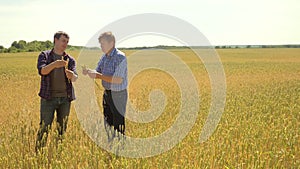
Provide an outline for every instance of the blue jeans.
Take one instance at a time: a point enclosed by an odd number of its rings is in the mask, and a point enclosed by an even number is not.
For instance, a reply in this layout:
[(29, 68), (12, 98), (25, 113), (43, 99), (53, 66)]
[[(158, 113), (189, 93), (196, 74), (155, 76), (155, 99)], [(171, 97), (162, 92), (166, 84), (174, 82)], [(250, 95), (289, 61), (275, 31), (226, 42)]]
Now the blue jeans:
[(59, 136), (61, 136), (65, 133), (67, 126), (68, 117), (70, 112), (70, 108), (71, 102), (65, 97), (57, 97), (47, 100), (42, 98), (41, 100), (40, 109), (40, 127), (37, 134), (36, 145), (36, 151), (45, 146), (47, 140), (48, 132), (51, 127), (52, 121), (53, 123), (54, 115), (55, 111), (56, 111), (57, 121), (57, 128)]

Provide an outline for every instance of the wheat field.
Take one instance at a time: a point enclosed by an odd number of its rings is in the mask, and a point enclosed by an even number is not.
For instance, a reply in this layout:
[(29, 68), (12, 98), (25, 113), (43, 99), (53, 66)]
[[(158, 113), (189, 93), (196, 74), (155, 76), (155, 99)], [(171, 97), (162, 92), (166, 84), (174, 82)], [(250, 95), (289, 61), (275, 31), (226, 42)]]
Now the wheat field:
[[(224, 111), (215, 131), (209, 139), (203, 143), (198, 143), (199, 135), (207, 117), (211, 99), (211, 89), (208, 75), (204, 66), (190, 49), (175, 49), (169, 50), (178, 56), (186, 63), (193, 74), (198, 85), (200, 102), (198, 116), (188, 135), (171, 149), (158, 155), (140, 158), (129, 158), (116, 155), (104, 150), (92, 141), (82, 128), (75, 111), (74, 104), (79, 104), (75, 101), (72, 106), (67, 132), (64, 140), (60, 145), (55, 145), (55, 124), (53, 124), (44, 153), (37, 155), (34, 150), (36, 133), (38, 129), (39, 117), (39, 103), (40, 99), (38, 95), (40, 79), (36, 67), (38, 53), (0, 53), (0, 168), (299, 168), (300, 162), (300, 49), (274, 48), (272, 49), (221, 49), (217, 50), (223, 65), (226, 78), (226, 102)], [(181, 96), (179, 87), (173, 77), (162, 71), (155, 69), (139, 72), (129, 84), (129, 101), (139, 111), (144, 111), (150, 108), (149, 93), (156, 88), (162, 90), (168, 99), (162, 114), (154, 121), (147, 123), (137, 123), (126, 119), (126, 135), (133, 137), (139, 137), (143, 138), (156, 136), (171, 127), (178, 116)], [(103, 89), (95, 87), (100, 109)], [(128, 57), (137, 51), (124, 50)], [(77, 51), (69, 51), (76, 58), (81, 54)], [(77, 65), (80, 79), (80, 65)], [(96, 84), (102, 84), (97, 79)]]

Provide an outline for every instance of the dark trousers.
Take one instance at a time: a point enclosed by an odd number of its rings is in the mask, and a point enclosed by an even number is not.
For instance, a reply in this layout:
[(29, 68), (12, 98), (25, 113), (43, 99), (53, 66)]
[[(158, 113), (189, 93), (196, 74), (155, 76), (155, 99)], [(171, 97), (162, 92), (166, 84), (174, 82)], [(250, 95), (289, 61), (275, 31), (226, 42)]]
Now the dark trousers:
[(127, 98), (128, 94), (126, 89), (121, 91), (117, 91), (105, 90), (103, 96), (103, 109), (105, 125), (106, 130), (108, 133), (109, 138), (110, 136), (110, 130), (113, 126), (114, 129), (113, 134), (113, 138), (115, 135), (115, 130), (123, 135), (125, 135), (125, 117)]
[(66, 130), (67, 126), (68, 117), (70, 112), (70, 106), (71, 104), (67, 97), (59, 97), (57, 98), (53, 98), (48, 100), (44, 99), (41, 99), (40, 110), (40, 126), (37, 134), (36, 145), (36, 150), (37, 152), (40, 148), (45, 146), (47, 139), (49, 129), (50, 130), (52, 122), (53, 122), (54, 116), (55, 111), (56, 111), (57, 123), (57, 130), (60, 138), (63, 135)]

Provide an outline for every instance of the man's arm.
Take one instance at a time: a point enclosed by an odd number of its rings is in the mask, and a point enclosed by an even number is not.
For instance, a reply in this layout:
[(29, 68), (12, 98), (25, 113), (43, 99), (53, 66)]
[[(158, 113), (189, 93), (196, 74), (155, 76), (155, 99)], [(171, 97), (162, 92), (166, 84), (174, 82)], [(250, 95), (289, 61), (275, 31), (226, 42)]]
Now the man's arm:
[(66, 69), (65, 71), (67, 78), (71, 80), (73, 82), (74, 82), (78, 79), (78, 75), (74, 72), (70, 70)]
[(41, 68), (41, 75), (48, 75), (53, 69), (58, 68), (64, 67), (66, 64), (66, 62), (62, 60), (57, 60)]
[(69, 60), (69, 62), (68, 69), (65, 69), (65, 71), (67, 78), (73, 82), (75, 82), (78, 78), (77, 72), (76, 69), (76, 63), (74, 59), (75, 58), (70, 57)]
[(102, 74), (95, 71), (89, 70), (87, 70), (87, 74), (88, 74), (90, 78), (96, 79), (100, 79), (110, 83), (119, 84), (121, 84), (123, 82), (123, 78), (121, 77), (111, 76), (107, 76)]

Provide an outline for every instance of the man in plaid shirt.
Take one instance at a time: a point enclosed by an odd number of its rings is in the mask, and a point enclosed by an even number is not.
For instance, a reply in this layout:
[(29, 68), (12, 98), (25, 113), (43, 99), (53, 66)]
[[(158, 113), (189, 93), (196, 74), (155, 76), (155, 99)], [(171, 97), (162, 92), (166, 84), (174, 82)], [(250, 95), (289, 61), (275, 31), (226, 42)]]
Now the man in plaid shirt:
[(57, 128), (60, 140), (66, 130), (67, 126), (67, 122), (70, 110), (71, 101), (75, 99), (74, 88), (73, 90), (72, 82), (76, 81), (77, 77), (75, 59), (71, 56), (66, 53), (65, 50), (67, 47), (69, 40), (69, 35), (64, 32), (60, 31), (55, 33), (54, 38), (54, 48), (51, 50), (44, 51), (39, 54), (37, 65), (38, 72), (41, 77), (41, 83), (39, 95), (41, 97), (40, 110), (40, 127), (38, 131), (36, 142), (36, 151), (38, 152), (41, 148), (45, 146), (47, 139), (48, 132), (50, 128), (54, 118), (54, 114), (56, 110), (58, 128)]
[[(103, 102), (103, 110), (105, 123), (105, 127), (108, 135), (109, 140), (112, 140), (118, 133), (124, 136), (125, 132), (125, 122), (124, 118), (126, 110), (127, 96), (128, 98), (127, 89), (127, 85), (128, 81), (127, 76), (127, 60), (124, 53), (119, 50), (115, 47), (115, 39), (114, 35), (110, 32), (104, 32), (98, 38), (101, 48), (104, 53), (97, 65), (96, 70), (93, 70), (85, 68), (83, 70), (83, 75), (88, 75), (92, 78), (97, 78), (102, 80), (102, 86), (104, 87)], [(113, 127), (113, 132), (111, 133), (110, 127)]]

